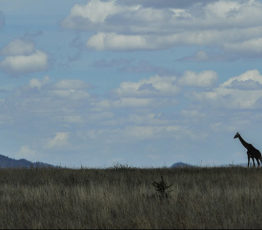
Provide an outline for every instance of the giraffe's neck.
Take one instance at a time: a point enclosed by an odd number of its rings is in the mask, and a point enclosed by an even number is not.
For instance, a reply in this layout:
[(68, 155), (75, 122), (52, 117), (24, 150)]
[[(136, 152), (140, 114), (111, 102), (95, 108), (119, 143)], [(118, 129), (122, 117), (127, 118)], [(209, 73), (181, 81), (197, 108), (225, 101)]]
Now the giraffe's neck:
[(249, 148), (249, 143), (247, 143), (239, 134), (239, 139), (242, 145), (247, 149)]

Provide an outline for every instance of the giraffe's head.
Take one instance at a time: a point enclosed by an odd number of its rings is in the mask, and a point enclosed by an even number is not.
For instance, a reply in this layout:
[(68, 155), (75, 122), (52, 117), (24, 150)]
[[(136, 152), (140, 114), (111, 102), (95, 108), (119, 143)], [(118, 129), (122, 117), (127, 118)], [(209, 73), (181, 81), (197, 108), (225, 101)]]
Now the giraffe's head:
[(234, 137), (235, 138), (237, 138), (241, 135), (237, 132)]

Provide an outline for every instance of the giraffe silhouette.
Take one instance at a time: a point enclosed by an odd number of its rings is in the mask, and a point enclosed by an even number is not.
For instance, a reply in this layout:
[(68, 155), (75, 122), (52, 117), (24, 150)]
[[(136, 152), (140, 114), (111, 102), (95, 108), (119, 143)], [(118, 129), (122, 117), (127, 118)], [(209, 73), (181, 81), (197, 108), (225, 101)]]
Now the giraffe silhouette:
[(234, 137), (235, 138), (239, 138), (240, 141), (243, 146), (247, 149), (248, 163), (248, 168), (250, 165), (250, 158), (251, 158), (253, 162), (253, 166), (255, 167), (255, 163), (254, 159), (256, 159), (258, 167), (260, 166), (260, 160), (262, 163), (262, 159), (260, 151), (257, 149), (251, 144), (246, 142), (241, 136), (238, 132), (237, 132)]

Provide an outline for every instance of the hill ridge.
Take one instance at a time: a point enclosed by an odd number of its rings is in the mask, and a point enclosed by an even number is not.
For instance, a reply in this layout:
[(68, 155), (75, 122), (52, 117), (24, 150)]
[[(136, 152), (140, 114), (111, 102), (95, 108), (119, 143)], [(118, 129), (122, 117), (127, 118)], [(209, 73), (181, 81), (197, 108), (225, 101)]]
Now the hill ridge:
[(0, 168), (24, 168), (41, 167), (54, 167), (53, 165), (41, 162), (32, 162), (28, 160), (23, 158), (19, 159), (10, 158), (10, 157), (0, 154)]

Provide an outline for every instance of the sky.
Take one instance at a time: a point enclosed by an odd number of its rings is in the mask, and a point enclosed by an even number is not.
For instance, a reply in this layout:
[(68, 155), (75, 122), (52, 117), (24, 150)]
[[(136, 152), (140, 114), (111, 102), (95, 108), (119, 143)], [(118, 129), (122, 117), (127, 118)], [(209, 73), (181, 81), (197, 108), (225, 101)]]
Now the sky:
[(262, 150), (262, 1), (256, 0), (88, 0), (0, 0), (0, 154), (17, 159), (24, 158), (31, 161), (39, 161), (67, 167), (101, 168), (121, 164), (137, 167), (168, 167), (178, 161), (201, 166), (214, 166), (224, 164), (235, 164), (247, 162), (246, 151), (239, 141), (233, 138), (237, 130), (247, 142)]

